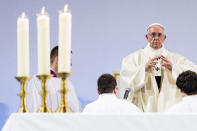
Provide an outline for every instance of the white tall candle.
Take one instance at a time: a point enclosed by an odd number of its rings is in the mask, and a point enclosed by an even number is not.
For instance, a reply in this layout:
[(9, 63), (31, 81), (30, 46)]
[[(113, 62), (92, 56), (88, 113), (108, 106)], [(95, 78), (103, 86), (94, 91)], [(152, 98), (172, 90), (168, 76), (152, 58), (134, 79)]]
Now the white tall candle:
[(70, 12), (68, 12), (68, 5), (65, 5), (64, 10), (63, 12), (60, 12), (59, 17), (59, 42), (58, 59), (58, 72), (70, 72), (71, 64), (71, 21), (72, 17)]
[(41, 12), (42, 13), (37, 16), (37, 23), (38, 39), (38, 73), (39, 75), (44, 74), (49, 75), (50, 73), (50, 34), (49, 17), (45, 12), (45, 8), (43, 7)]
[(21, 17), (18, 18), (17, 23), (17, 76), (29, 76), (29, 21), (24, 12), (23, 12)]

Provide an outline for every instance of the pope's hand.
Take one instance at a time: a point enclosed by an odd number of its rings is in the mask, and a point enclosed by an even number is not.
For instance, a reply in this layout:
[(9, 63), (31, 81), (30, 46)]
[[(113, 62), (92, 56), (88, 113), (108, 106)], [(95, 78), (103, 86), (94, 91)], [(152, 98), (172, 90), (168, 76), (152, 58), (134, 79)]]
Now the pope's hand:
[(162, 67), (163, 66), (167, 68), (167, 69), (171, 71), (172, 69), (172, 64), (165, 56), (161, 56), (161, 58), (163, 61)]
[(146, 72), (156, 65), (158, 63), (154, 61), (156, 60), (161, 57), (156, 57), (152, 59), (151, 59), (147, 62), (145, 66), (145, 70)]

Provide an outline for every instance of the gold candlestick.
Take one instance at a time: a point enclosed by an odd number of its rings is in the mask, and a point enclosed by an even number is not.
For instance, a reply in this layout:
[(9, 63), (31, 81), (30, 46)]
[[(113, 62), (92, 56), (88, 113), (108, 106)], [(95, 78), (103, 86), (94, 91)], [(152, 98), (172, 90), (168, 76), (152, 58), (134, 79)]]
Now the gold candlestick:
[(50, 113), (51, 111), (48, 107), (47, 100), (48, 90), (47, 92), (47, 87), (46, 83), (47, 85), (47, 80), (52, 76), (48, 75), (37, 75), (37, 76), (42, 82), (42, 89), (40, 93), (40, 94), (42, 98), (41, 106), (39, 110), (37, 111), (40, 112), (45, 112)]
[(18, 112), (21, 113), (29, 112), (26, 107), (26, 101), (25, 100), (27, 99), (25, 99), (27, 95), (26, 90), (26, 84), (27, 82), (30, 78), (27, 76), (16, 76), (18, 77), (14, 77), (20, 82), (21, 86), (21, 92), (16, 95), (20, 96), (21, 100), (20, 104), (20, 108), (19, 108)]
[(68, 91), (66, 87), (67, 78), (71, 75), (71, 73), (65, 72), (60, 72), (62, 73), (58, 73), (58, 75), (62, 80), (62, 89), (58, 91), (61, 93), (61, 103), (57, 110), (56, 111), (56, 112), (63, 113), (68, 112), (72, 112), (72, 111), (67, 105), (66, 95)]

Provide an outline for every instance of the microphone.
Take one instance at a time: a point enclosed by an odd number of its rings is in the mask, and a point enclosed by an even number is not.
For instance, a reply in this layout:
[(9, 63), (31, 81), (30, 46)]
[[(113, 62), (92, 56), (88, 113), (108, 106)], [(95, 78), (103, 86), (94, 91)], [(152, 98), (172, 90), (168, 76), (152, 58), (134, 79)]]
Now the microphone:
[(124, 99), (127, 99), (129, 94), (131, 90), (130, 88), (126, 88), (126, 90), (124, 94)]

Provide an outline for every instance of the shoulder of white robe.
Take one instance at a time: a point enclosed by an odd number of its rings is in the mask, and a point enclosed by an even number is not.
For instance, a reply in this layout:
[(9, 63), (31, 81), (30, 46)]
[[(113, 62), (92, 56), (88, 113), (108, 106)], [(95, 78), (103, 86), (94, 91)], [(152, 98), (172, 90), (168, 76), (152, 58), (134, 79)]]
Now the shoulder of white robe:
[(168, 55), (172, 56), (176, 59), (178, 59), (182, 58), (183, 59), (187, 59), (187, 58), (177, 53), (175, 53), (165, 49), (168, 54)]
[(129, 54), (128, 56), (124, 57), (124, 60), (130, 59), (137, 56), (142, 53), (144, 49), (140, 49), (136, 51)]

